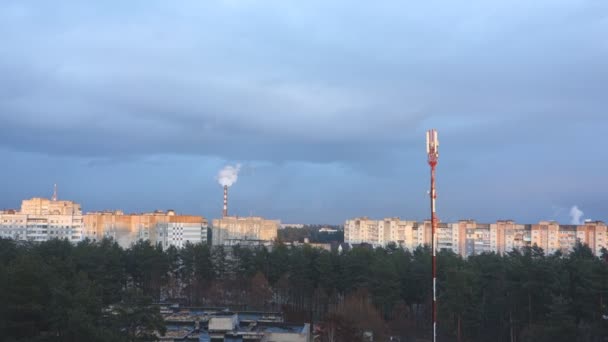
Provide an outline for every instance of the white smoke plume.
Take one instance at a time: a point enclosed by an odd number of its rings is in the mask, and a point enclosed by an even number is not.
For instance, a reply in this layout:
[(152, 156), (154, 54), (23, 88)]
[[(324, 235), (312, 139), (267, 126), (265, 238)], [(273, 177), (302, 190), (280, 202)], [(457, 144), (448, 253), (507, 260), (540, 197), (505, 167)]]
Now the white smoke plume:
[(578, 207), (578, 206), (574, 205), (570, 210), (571, 224), (578, 225), (582, 224), (582, 220), (581, 219), (584, 214)]
[(225, 186), (231, 186), (236, 182), (238, 178), (238, 174), (241, 168), (241, 164), (236, 164), (235, 166), (229, 165), (225, 166), (222, 170), (220, 170), (218, 174), (217, 179), (220, 185)]

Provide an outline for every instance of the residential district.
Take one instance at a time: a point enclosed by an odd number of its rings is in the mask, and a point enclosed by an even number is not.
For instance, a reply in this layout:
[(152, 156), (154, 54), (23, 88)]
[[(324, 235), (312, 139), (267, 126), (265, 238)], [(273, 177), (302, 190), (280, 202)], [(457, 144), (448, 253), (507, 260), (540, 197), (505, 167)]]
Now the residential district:
[[(105, 237), (112, 238), (125, 248), (140, 239), (148, 240), (154, 244), (161, 244), (165, 249), (171, 246), (182, 247), (187, 243), (210, 243), (214, 245), (269, 245), (277, 239), (278, 228), (284, 227), (279, 220), (269, 220), (259, 217), (224, 216), (213, 220), (210, 227), (206, 218), (194, 215), (181, 215), (172, 210), (137, 214), (126, 214), (120, 210), (82, 213), (81, 205), (72, 201), (40, 198), (34, 198), (22, 201), (20, 210), (0, 210), (0, 237), (28, 241), (44, 241), (54, 238), (67, 239), (74, 243), (85, 239), (99, 240)], [(549, 254), (557, 252), (567, 253), (579, 242), (588, 245), (598, 257), (602, 249), (607, 247), (607, 225), (600, 221), (587, 221), (579, 225), (563, 225), (553, 221), (542, 221), (536, 224), (520, 224), (510, 220), (504, 220), (493, 223), (479, 223), (473, 220), (462, 220), (452, 223), (439, 222), (436, 248), (450, 250), (464, 257), (485, 252), (505, 253), (515, 249), (536, 245)], [(419, 246), (431, 243), (431, 220), (420, 222), (390, 218), (375, 220), (363, 217), (347, 220), (344, 225), (344, 242), (349, 245), (368, 244), (375, 246), (386, 246), (392, 243), (400, 247), (412, 250)]]

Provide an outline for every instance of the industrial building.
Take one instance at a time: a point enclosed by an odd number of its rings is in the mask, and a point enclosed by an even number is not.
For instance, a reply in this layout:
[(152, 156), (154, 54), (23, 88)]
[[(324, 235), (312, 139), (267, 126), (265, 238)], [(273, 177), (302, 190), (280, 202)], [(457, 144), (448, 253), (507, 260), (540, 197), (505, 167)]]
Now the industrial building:
[(195, 307), (181, 308), (175, 305), (160, 305), (167, 330), (164, 335), (157, 334), (157, 338), (161, 341), (240, 341), (263, 342), (312, 342), (310, 323), (301, 324), (284, 322), (283, 314), (278, 312), (231, 311), (226, 308), (199, 308)]

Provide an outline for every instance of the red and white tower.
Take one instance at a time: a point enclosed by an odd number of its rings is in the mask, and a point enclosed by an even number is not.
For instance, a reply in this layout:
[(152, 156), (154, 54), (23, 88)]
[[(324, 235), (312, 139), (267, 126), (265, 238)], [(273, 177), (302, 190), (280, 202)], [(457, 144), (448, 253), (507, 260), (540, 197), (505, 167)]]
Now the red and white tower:
[(436, 129), (432, 129), (426, 132), (428, 163), (431, 169), (431, 186), (430, 190), (431, 210), (431, 236), (432, 264), (432, 293), (433, 297), (432, 306), (432, 341), (436, 342), (437, 310), (436, 283), (436, 263), (437, 229), (436, 202), (435, 172), (438, 161), (439, 153), (438, 151), (439, 143)]

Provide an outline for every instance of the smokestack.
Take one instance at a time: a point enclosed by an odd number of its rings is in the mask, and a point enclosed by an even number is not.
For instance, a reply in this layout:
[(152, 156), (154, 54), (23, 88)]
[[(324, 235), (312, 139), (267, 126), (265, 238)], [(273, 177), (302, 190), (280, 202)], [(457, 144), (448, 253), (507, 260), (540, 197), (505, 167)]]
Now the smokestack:
[(236, 182), (238, 178), (238, 174), (240, 170), (241, 166), (240, 164), (236, 164), (236, 166), (227, 165), (223, 169), (219, 171), (217, 178), (219, 184), (224, 187), (224, 198), (223, 213), (223, 217), (228, 217), (228, 207), (227, 203), (228, 191), (228, 187), (232, 186)]
[(228, 186), (226, 185), (224, 185), (224, 193), (223, 212), (223, 217), (227, 217), (228, 215)]

